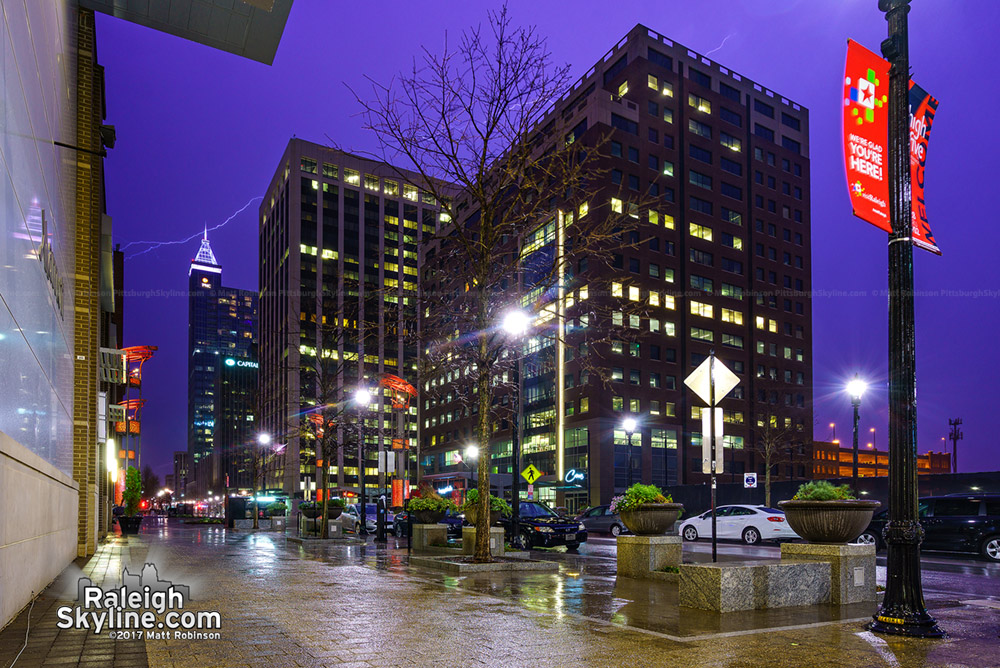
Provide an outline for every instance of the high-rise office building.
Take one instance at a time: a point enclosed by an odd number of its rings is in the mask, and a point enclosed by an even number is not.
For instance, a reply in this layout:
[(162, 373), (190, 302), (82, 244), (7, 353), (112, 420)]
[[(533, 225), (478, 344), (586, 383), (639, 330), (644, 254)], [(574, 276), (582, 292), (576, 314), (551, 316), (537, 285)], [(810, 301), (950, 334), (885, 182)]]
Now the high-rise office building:
[[(343, 402), (359, 384), (374, 388), (386, 374), (415, 381), (417, 349), (407, 328), (417, 321), (418, 246), (426, 234), (434, 231), (440, 206), (418, 187), (420, 180), (416, 174), (299, 139), (291, 139), (265, 192), (260, 211), (261, 386), (262, 402), (261, 430), (272, 434), (276, 442), (287, 443), (283, 455), (275, 460), (272, 485), (300, 498), (314, 498), (317, 478), (315, 443), (301, 437), (305, 416), (318, 408), (318, 387), (322, 384), (337, 388), (325, 403)], [(337, 425), (337, 442), (342, 444), (336, 460), (328, 462), (335, 488), (359, 490), (355, 409), (351, 409)], [(389, 447), (401, 421), (385, 392), (375, 392), (366, 423), (366, 443), (371, 455)], [(384, 485), (373, 458), (365, 464), (365, 483), (371, 491)], [(316, 365), (317, 355), (331, 364)], [(319, 379), (318, 369), (330, 377)], [(405, 429), (416, 430), (415, 422)]]
[[(216, 405), (222, 397), (217, 393), (217, 379), (226, 358), (249, 358), (257, 337), (257, 295), (255, 291), (222, 286), (222, 268), (217, 261), (209, 243), (206, 231), (196, 257), (189, 266), (188, 389), (188, 483), (187, 496), (202, 496), (224, 484), (220, 476), (221, 459), (215, 440)], [(215, 453), (213, 461), (206, 459)]]
[[(523, 379), (522, 468), (533, 463), (544, 475), (535, 485), (535, 498), (576, 509), (609, 501), (624, 490), (629, 479), (665, 486), (703, 482), (701, 403), (682, 385), (685, 378), (711, 351), (741, 378), (738, 387), (720, 403), (724, 411), (725, 482), (741, 480), (744, 472), (764, 470), (763, 442), (776, 444), (771, 473), (778, 479), (809, 477), (812, 409), (808, 110), (780, 95), (639, 24), (573, 87), (537, 125), (547, 137), (593, 146), (607, 139), (587, 191), (554, 206), (579, 215), (605, 215), (622, 209), (621, 190), (644, 194), (653, 203), (635, 212), (638, 228), (608, 266), (576, 257), (573, 275), (565, 278), (565, 339), (535, 337)], [(469, 438), (472, 420), (446, 386), (438, 400), (421, 404), (421, 471), (447, 485), (450, 474), (458, 487), (469, 477), (456, 457)], [(511, 431), (501, 422), (490, 449), (499, 482), (511, 480)], [(622, 336), (588, 344), (588, 324), (622, 332)], [(630, 415), (639, 419), (631, 451), (622, 420)], [(608, 323), (591, 322), (594, 304), (614, 313)], [(587, 288), (597, 277), (611, 285), (607, 295)], [(595, 374), (579, 361), (583, 350), (602, 372)]]
[(225, 356), (217, 367), (215, 382), (214, 447), (218, 454), (213, 465), (217, 487), (234, 492), (238, 491), (253, 492), (260, 488), (261, 478), (255, 479), (252, 460), (258, 437), (258, 427), (256, 423), (258, 382), (258, 365), (255, 348), (249, 357)]

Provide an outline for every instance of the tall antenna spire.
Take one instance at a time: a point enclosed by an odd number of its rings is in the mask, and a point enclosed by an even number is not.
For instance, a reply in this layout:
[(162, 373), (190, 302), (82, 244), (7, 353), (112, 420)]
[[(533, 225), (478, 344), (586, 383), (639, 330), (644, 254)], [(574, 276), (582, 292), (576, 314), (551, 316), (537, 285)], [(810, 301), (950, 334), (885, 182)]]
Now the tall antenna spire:
[(202, 241), (194, 262), (200, 264), (219, 266), (207, 238), (207, 224), (206, 226)]

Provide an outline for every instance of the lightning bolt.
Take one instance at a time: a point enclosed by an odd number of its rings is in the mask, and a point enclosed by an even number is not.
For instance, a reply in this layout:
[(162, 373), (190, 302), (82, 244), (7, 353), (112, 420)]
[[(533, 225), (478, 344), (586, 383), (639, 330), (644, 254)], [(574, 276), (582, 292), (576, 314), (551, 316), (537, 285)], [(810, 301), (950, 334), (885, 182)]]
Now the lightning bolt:
[(717, 47), (705, 53), (704, 55), (707, 56), (713, 53), (722, 49), (728, 39), (734, 35), (729, 33), (723, 40), (721, 44)]
[[(136, 245), (146, 245), (148, 247), (128, 256), (130, 259), (140, 256), (164, 246), (186, 244), (199, 237), (205, 232), (197, 232), (184, 239), (164, 241), (134, 241), (126, 243), (122, 250), (126, 250), (130, 247)], [(256, 201), (262, 200), (264, 196), (256, 196), (252, 198), (242, 207), (229, 216), (226, 220), (208, 229), (208, 231), (212, 231), (222, 228), (247, 209), (252, 204)]]

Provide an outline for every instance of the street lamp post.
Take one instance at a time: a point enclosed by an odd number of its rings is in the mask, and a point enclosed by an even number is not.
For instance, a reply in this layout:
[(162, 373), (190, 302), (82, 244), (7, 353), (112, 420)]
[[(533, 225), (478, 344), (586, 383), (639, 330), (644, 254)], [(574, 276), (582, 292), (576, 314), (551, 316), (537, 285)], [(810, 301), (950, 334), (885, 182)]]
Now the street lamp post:
[(530, 325), (530, 316), (521, 310), (512, 310), (505, 315), (502, 324), (503, 329), (510, 335), (518, 340), (519, 347), (517, 351), (515, 369), (515, 395), (514, 400), (515, 423), (512, 429), (512, 479), (511, 483), (512, 503), (512, 516), (511, 521), (514, 539), (517, 540), (520, 535), (519, 530), (520, 506), (520, 465), (521, 429), (523, 421), (522, 388), (523, 360), (520, 342), (522, 338), (527, 332)]
[(358, 465), (359, 487), (359, 503), (360, 525), (358, 531), (359, 536), (367, 536), (366, 501), (365, 479), (364, 414), (372, 399), (370, 391), (364, 387), (360, 387), (354, 393), (353, 400), (358, 409), (357, 423), (358, 437)]
[(831, 438), (831, 441), (836, 441), (836, 426), (834, 422), (829, 423), (829, 425), (831, 429), (832, 434)]
[(853, 449), (852, 484), (855, 494), (858, 494), (858, 460), (859, 454), (858, 441), (859, 409), (862, 396), (867, 386), (857, 375), (848, 383), (847, 390), (851, 398), (851, 402), (853, 409)]
[(908, 28), (909, 0), (879, 0), (879, 10), (884, 12), (888, 25), (888, 38), (882, 42), (882, 53), (890, 62), (888, 101), (888, 177), (891, 232), (888, 244), (889, 344), (888, 369), (889, 421), (889, 520), (884, 530), (887, 547), (887, 573), (885, 597), (868, 628), (875, 632), (923, 637), (941, 637), (945, 634), (926, 610), (921, 583), (920, 550), (923, 534), (917, 511), (918, 501), (916, 437), (915, 336), (911, 193)]
[(631, 487), (633, 483), (632, 462), (632, 438), (637, 426), (637, 422), (635, 418), (631, 417), (626, 417), (622, 424), (623, 428), (626, 432), (627, 436), (627, 488)]

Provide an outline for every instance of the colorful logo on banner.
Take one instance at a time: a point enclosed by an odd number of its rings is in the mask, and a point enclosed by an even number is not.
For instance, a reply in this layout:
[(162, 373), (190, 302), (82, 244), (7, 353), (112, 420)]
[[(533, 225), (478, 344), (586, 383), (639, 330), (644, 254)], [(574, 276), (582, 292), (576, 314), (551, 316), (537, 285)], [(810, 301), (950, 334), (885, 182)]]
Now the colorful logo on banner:
[(849, 39), (844, 84), (844, 144), (847, 176), (854, 215), (886, 231), (891, 232), (888, 204), (887, 154), (888, 116), (887, 110), (889, 65), (885, 60)]
[[(853, 41), (849, 40), (844, 82), (844, 114), (843, 118), (845, 163), (849, 191), (854, 215), (887, 232), (892, 233), (888, 202), (889, 197), (887, 157), (888, 127), (888, 84), (889, 62)], [(928, 223), (924, 198), (924, 175), (928, 140), (938, 102), (910, 80), (909, 106), (910, 112), (910, 131), (912, 244), (941, 255)]]
[(941, 252), (937, 246), (928, 222), (924, 197), (924, 186), (925, 166), (930, 133), (937, 107), (938, 101), (911, 80), (909, 91), (910, 129), (911, 196), (912, 234), (914, 244), (940, 256)]

